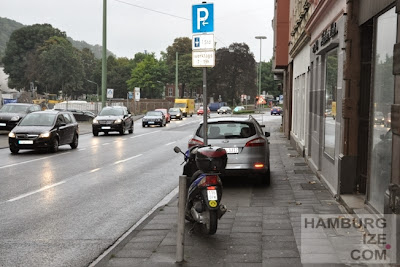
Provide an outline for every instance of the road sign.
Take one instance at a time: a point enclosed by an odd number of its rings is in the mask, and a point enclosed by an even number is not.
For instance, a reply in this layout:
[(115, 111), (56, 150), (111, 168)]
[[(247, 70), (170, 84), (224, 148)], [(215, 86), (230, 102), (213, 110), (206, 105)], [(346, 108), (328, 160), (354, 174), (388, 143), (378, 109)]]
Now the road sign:
[(215, 65), (215, 52), (214, 50), (212, 51), (192, 51), (192, 66), (195, 67), (214, 67)]
[(134, 89), (135, 97), (135, 101), (139, 101), (140, 99), (140, 88), (139, 87), (135, 87)]
[(107, 98), (113, 98), (113, 95), (114, 89), (112, 89), (108, 88), (107, 91)]
[(192, 32), (195, 33), (200, 33), (213, 32), (214, 30), (214, 7), (213, 3), (210, 3), (206, 4), (192, 5)]
[(214, 50), (215, 47), (214, 34), (198, 34), (192, 36), (192, 50)]

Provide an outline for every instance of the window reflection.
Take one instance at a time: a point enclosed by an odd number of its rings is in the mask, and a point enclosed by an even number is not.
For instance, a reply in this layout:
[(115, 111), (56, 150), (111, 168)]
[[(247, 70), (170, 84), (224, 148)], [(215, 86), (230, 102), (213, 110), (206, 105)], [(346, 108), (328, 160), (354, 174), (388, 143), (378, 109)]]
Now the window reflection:
[(337, 48), (330, 51), (326, 54), (326, 65), (325, 94), (325, 102), (324, 125), (324, 152), (333, 158), (335, 155), (335, 126), (336, 112), (337, 90), (337, 85), (338, 77), (337, 79), (338, 69), (338, 52)]
[(377, 18), (376, 46), (374, 68), (373, 103), (371, 115), (372, 135), (372, 144), (370, 166), (370, 194), (369, 201), (378, 211), (383, 213), (383, 208), (384, 194), (389, 184), (391, 173), (392, 144), (391, 119), (391, 115), (390, 111), (394, 96), (394, 77), (392, 73), (393, 63), (393, 47), (396, 42), (397, 16), (395, 12), (395, 8), (393, 8)]

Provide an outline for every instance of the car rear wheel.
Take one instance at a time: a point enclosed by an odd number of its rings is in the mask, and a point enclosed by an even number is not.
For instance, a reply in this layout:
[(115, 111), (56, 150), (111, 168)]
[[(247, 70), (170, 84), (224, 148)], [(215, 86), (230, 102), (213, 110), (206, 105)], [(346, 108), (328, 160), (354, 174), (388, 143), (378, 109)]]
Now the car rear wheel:
[(50, 151), (53, 153), (57, 152), (59, 147), (59, 142), (57, 138), (54, 138), (53, 142), (52, 143), (52, 147), (51, 145)]
[(129, 134), (132, 134), (133, 132), (133, 126), (134, 128), (133, 124), (132, 122), (132, 124), (129, 130), (128, 129)]
[(15, 145), (10, 145), (10, 147), (9, 148), (12, 154), (16, 154), (20, 151), (19, 150)]
[(93, 136), (98, 136), (99, 133), (97, 131), (93, 131)]
[(76, 149), (78, 146), (78, 134), (75, 134), (72, 142), (70, 145), (70, 146), (72, 149)]

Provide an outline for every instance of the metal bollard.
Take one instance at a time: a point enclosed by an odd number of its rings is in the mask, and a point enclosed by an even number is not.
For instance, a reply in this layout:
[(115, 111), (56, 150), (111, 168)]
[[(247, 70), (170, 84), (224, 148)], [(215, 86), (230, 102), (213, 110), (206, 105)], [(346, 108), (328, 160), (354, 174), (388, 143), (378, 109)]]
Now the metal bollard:
[(186, 181), (187, 176), (185, 175), (181, 175), (183, 176), (179, 176), (179, 193), (178, 206), (177, 239), (177, 245), (176, 258), (176, 262), (183, 262), (184, 260), (184, 244), (185, 222), (185, 208), (186, 204), (187, 192), (186, 186), (187, 180)]

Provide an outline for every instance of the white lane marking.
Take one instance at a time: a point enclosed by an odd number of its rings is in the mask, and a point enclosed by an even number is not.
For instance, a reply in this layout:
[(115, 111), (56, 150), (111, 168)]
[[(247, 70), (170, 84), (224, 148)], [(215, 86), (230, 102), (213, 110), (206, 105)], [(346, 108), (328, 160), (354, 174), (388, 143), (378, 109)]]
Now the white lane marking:
[(27, 193), (14, 198), (7, 200), (7, 202), (12, 202), (29, 196), (43, 191), (60, 185), (66, 183), (66, 181), (62, 181), (51, 185), (48, 185), (39, 189), (38, 190)]
[(117, 164), (125, 162), (138, 157), (142, 156), (142, 154), (137, 155), (132, 157), (127, 158), (123, 160), (116, 161), (114, 164)]
[(115, 250), (115, 248), (121, 244), (126, 238), (130, 236), (133, 231), (145, 220), (156, 210), (160, 207), (165, 205), (169, 203), (173, 197), (177, 195), (178, 193), (179, 187), (177, 187), (174, 189), (155, 206), (148, 212), (134, 225), (129, 229), (121, 236), (119, 237), (117, 241), (113, 244), (96, 259), (88, 266), (90, 267), (94, 267), (106, 257), (111, 254), (111, 252)]
[(172, 144), (176, 143), (176, 141), (171, 142), (164, 145), (167, 146), (168, 146)]
[(158, 130), (153, 132), (152, 132), (138, 135), (130, 137), (131, 139), (143, 136), (156, 133), (161, 131), (162, 130)]
[(36, 159), (26, 161), (12, 164), (6, 165), (4, 166), (0, 166), (0, 170), (1, 169), (17, 166), (19, 165), (33, 162), (46, 159), (53, 157), (55, 157), (60, 155), (64, 155), (72, 152), (64, 152), (56, 155), (55, 155), (44, 157)]
[(78, 151), (83, 151), (87, 149), (85, 148), (80, 148), (82, 149), (78, 149)]
[(92, 170), (88, 173), (93, 173), (101, 169), (99, 168), (97, 168)]
[(102, 144), (103, 146), (108, 145), (110, 145), (110, 143), (106, 143)]

